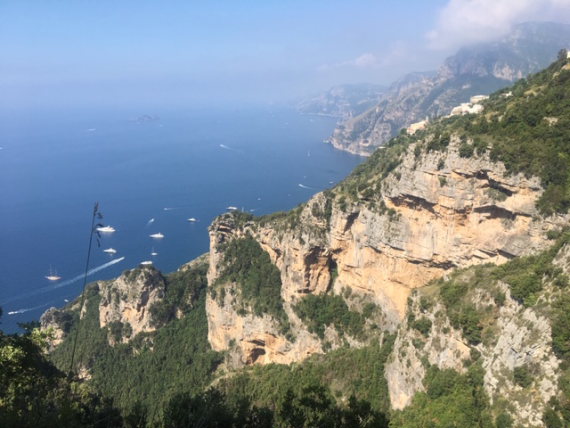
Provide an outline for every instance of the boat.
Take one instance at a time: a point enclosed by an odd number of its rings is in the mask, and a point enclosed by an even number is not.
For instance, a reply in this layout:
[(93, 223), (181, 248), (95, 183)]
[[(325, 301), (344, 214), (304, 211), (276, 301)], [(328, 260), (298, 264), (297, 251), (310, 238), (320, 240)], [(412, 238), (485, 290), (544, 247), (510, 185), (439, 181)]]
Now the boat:
[(229, 206), (228, 205), (227, 210), (238, 210), (238, 208), (234, 206)]
[(95, 229), (99, 232), (107, 233), (111, 233), (117, 231), (111, 226), (100, 226), (102, 227), (98, 227)]
[(151, 261), (144, 261), (139, 264), (141, 265), (151, 265), (154, 263)]
[(197, 219), (193, 217), (189, 218), (186, 220), (189, 222), (197, 222)]
[(103, 252), (110, 254), (114, 254), (118, 252), (113, 248), (107, 248), (109, 249), (104, 249)]
[(160, 239), (164, 238), (164, 235), (163, 234), (159, 232), (160, 233), (151, 234), (149, 235), (151, 238)]
[(61, 279), (61, 276), (57, 275), (57, 271), (53, 271), (51, 267), (50, 265), (50, 267), (49, 274), (44, 277), (50, 281), (57, 281)]
[(153, 246), (151, 253), (151, 256), (155, 256), (158, 255), (157, 251), (156, 253)]

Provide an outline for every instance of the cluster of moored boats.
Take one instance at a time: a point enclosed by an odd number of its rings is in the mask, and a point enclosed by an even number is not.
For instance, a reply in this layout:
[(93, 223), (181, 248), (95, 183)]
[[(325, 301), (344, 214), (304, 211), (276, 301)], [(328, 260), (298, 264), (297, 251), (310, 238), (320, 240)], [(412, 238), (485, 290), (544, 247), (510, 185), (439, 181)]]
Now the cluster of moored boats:
[[(59, 281), (62, 277), (54, 270), (50, 267), (49, 273), (44, 277), (50, 281)], [(116, 232), (115, 228), (109, 225), (96, 227), (96, 231), (101, 233), (108, 234)], [(162, 233), (158, 232), (149, 235), (150, 238), (157, 239), (162, 239), (166, 236)], [(103, 250), (103, 252), (112, 255), (116, 254), (117, 250), (111, 247)], [(150, 260), (147, 260), (140, 263), (142, 265), (151, 265), (154, 263)], [(198, 222), (198, 219), (191, 217), (187, 219), (188, 222), (193, 223)], [(230, 206), (226, 208), (231, 211), (239, 209), (234, 206)], [(153, 257), (159, 255), (153, 248), (151, 254)], [(154, 222), (154, 218), (149, 221), (149, 225)]]
[[(95, 229), (99, 232), (106, 233), (112, 233), (116, 231), (115, 227), (109, 226), (102, 226)], [(162, 239), (166, 236), (163, 233), (159, 232), (155, 233), (149, 235), (150, 238), (157, 239)], [(102, 251), (109, 254), (116, 254), (118, 251), (113, 248), (107, 248)], [(150, 260), (147, 260), (140, 263), (142, 265), (151, 265), (154, 263)], [(159, 254), (153, 248), (150, 256), (156, 256)], [(193, 218), (187, 220), (191, 221), (197, 221)]]

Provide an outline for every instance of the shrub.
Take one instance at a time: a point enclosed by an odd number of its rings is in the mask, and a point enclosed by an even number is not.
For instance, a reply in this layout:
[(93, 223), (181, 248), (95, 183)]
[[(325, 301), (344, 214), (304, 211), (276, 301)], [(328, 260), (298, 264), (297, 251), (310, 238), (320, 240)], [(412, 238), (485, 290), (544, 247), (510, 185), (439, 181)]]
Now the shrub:
[(498, 415), (495, 421), (495, 424), (497, 428), (511, 428), (513, 425), (513, 421), (512, 417), (508, 414), (504, 412)]
[(224, 257), (222, 274), (218, 280), (218, 284), (225, 282), (234, 282), (238, 284), (243, 302), (251, 307), (254, 313), (259, 316), (266, 313), (272, 316), (286, 327), (288, 318), (283, 308), (281, 293), (281, 279), (280, 272), (270, 259), (268, 253), (264, 251), (256, 240), (251, 237), (232, 240), (224, 249)]
[(323, 339), (326, 326), (334, 326), (340, 334), (348, 334), (357, 338), (363, 338), (365, 320), (364, 316), (357, 312), (350, 310), (344, 300), (341, 296), (324, 294), (316, 295), (311, 294), (301, 299), (294, 307), (295, 313), (307, 324), (309, 331), (316, 334)]
[(474, 147), (471, 145), (467, 143), (462, 143), (459, 148), (459, 156), (463, 158), (469, 158), (473, 156), (474, 151)]
[(522, 365), (524, 366), (519, 366), (514, 368), (513, 374), (514, 378), (514, 382), (518, 385), (524, 388), (528, 387), (532, 384), (533, 380), (531, 372), (527, 365)]
[(423, 317), (421, 318), (413, 321), (411, 325), (411, 327), (419, 331), (423, 336), (427, 337), (431, 331), (432, 323), (428, 318)]

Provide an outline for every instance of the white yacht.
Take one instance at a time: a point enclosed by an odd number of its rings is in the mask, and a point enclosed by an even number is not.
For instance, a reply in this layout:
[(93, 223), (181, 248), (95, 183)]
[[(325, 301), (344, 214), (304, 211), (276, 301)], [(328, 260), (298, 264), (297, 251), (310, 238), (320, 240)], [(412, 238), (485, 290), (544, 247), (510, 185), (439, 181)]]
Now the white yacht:
[(61, 276), (58, 275), (57, 272), (52, 270), (51, 265), (50, 268), (48, 275), (47, 275), (44, 277), (50, 281), (57, 281), (61, 279)]
[(117, 252), (118, 251), (113, 248), (107, 248), (109, 249), (104, 249), (103, 252), (110, 254), (116, 254)]
[(160, 233), (151, 234), (149, 235), (151, 238), (160, 239), (164, 238), (164, 235), (163, 234), (159, 232)]
[(197, 222), (197, 219), (193, 217), (189, 218), (186, 220), (189, 222)]
[(144, 261), (139, 264), (141, 265), (151, 265), (154, 263), (151, 261)]
[(97, 231), (105, 233), (110, 233), (115, 232), (115, 229), (111, 226), (101, 226), (96, 229)]
[(229, 206), (228, 205), (227, 210), (238, 210), (238, 208), (234, 206)]

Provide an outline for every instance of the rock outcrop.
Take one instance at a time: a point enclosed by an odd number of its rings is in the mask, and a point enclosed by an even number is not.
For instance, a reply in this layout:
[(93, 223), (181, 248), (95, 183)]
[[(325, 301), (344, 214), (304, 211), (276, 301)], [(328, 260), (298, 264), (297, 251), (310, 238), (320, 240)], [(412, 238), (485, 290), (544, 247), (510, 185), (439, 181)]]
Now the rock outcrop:
[(42, 330), (48, 332), (49, 344), (50, 348), (53, 349), (61, 343), (69, 332), (73, 321), (72, 315), (68, 312), (64, 310), (53, 307), (44, 312), (40, 318), (40, 325)]
[[(423, 286), (431, 279), (440, 277), (455, 268), (485, 263), (502, 263), (516, 257), (538, 251), (547, 245), (546, 232), (564, 222), (564, 218), (544, 219), (537, 216), (535, 204), (543, 191), (538, 179), (508, 174), (503, 166), (483, 157), (466, 159), (458, 155), (459, 139), (453, 139), (447, 154), (435, 152), (417, 158), (411, 146), (401, 163), (383, 182), (381, 199), (386, 208), (382, 213), (364, 203), (343, 206), (335, 192), (317, 194), (306, 204), (287, 216), (264, 220), (241, 221), (236, 215), (228, 214), (217, 219), (210, 228), (211, 246), (209, 280), (211, 284), (218, 279), (225, 243), (248, 234), (254, 237), (268, 254), (281, 273), (283, 303), (299, 342), (294, 342), (279, 334), (278, 324), (270, 319), (261, 319), (251, 314), (239, 316), (229, 296), (221, 304), (209, 297), (207, 304), (210, 342), (215, 350), (231, 349), (241, 355), (235, 359), (245, 364), (252, 362), (287, 362), (296, 361), (322, 349), (322, 341), (308, 333), (290, 307), (308, 294), (339, 293), (348, 288), (355, 295), (364, 296), (381, 308), (383, 331), (395, 331), (405, 315), (408, 297), (413, 289)], [(252, 343), (261, 344), (256, 352), (264, 358), (251, 358), (249, 348)]]
[(99, 305), (99, 320), (101, 329), (113, 323), (121, 323), (123, 332), (129, 332), (129, 334), (123, 334), (123, 340), (127, 341), (141, 332), (149, 332), (155, 329), (152, 323), (150, 308), (153, 304), (164, 297), (165, 287), (165, 280), (161, 273), (152, 267), (146, 266), (124, 272), (119, 278), (111, 281), (99, 281), (99, 294), (101, 298)]
[[(515, 421), (515, 426), (528, 427), (543, 427), (542, 416), (549, 401), (559, 393), (560, 361), (554, 353), (551, 344), (551, 323), (544, 307), (525, 307), (513, 299), (508, 286), (500, 281), (495, 287), (495, 292), (504, 295), (504, 301), (497, 302), (491, 293), (491, 281), (487, 280), (466, 293), (469, 303), (481, 313), (490, 314), (485, 322), (487, 331), (480, 344), (470, 344), (458, 330), (454, 329), (447, 315), (446, 308), (439, 301), (432, 305), (421, 304), (433, 291), (428, 288), (420, 290), (410, 299), (408, 318), (400, 325), (392, 354), (385, 368), (392, 408), (400, 410), (410, 404), (415, 393), (425, 390), (423, 381), (428, 366), (454, 370), (463, 374), (476, 354), (484, 371), (483, 384), (492, 405), (499, 404), (508, 398), (510, 413)], [(514, 374), (515, 368), (527, 367), (536, 381), (530, 389), (517, 384)], [(429, 319), (431, 329), (428, 335), (423, 335), (410, 324), (411, 319)], [(567, 261), (567, 256), (561, 252), (561, 256)]]

